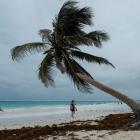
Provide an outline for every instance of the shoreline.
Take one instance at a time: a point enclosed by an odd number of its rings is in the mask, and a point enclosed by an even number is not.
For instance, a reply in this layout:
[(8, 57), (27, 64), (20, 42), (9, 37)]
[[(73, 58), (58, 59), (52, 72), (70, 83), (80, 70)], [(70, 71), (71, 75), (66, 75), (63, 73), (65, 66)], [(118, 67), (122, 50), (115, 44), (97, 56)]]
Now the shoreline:
[(100, 140), (104, 140), (105, 137), (108, 140), (121, 140), (119, 139), (128, 140), (137, 140), (138, 134), (140, 137), (139, 130), (135, 131), (131, 129), (124, 130), (123, 126), (130, 122), (133, 116), (130, 109), (127, 105), (123, 104), (111, 103), (105, 104), (81, 105), (77, 105), (78, 110), (76, 113), (75, 119), (71, 121), (70, 116), (69, 105), (43, 106), (13, 109), (8, 109), (0, 113), (0, 140), (17, 140), (15, 139), (24, 140), (59, 140), (63, 139), (68, 140), (91, 140), (95, 139)]
[[(58, 106), (46, 106), (26, 108), (10, 109), (3, 111), (5, 112), (0, 112), (0, 130), (13, 128), (17, 129), (23, 127), (29, 127), (27, 126), (33, 127), (37, 125), (42, 126), (56, 124), (64, 123), (72, 121), (70, 117), (69, 105), (60, 105)], [(123, 113), (130, 112), (130, 108), (124, 104), (108, 103), (109, 104), (104, 104), (84, 105), (77, 105), (77, 107), (78, 111), (76, 113), (75, 120), (94, 120), (100, 117), (105, 116), (111, 114)]]

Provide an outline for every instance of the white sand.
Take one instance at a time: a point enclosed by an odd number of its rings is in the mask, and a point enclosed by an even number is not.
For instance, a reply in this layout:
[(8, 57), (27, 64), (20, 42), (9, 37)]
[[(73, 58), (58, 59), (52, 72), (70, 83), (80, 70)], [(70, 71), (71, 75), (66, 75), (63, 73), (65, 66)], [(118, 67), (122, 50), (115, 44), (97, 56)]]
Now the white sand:
[(140, 140), (140, 131), (114, 131), (116, 130), (112, 131), (108, 131), (104, 130), (106, 131), (86, 131), (70, 132), (66, 134), (68, 135), (64, 136), (55, 137), (51, 136), (46, 138), (45, 140), (54, 140), (52, 139), (56, 138), (56, 140), (63, 140), (61, 139), (65, 140), (63, 139), (68, 140), (74, 140), (72, 139), (76, 138), (80, 140)]
[(89, 132), (85, 131), (83, 132), (76, 132), (73, 134), (78, 135), (74, 137), (77, 138), (78, 138), (82, 140), (82, 139), (85, 140), (83, 139), (98, 140), (139, 140), (140, 138), (140, 131), (87, 131)]

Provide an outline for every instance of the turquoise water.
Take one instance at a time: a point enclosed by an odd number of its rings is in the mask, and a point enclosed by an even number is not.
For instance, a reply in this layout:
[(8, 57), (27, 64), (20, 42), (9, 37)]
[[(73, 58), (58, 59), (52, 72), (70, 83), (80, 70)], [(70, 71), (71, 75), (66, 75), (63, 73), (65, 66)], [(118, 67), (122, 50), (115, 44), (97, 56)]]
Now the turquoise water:
[[(0, 101), (0, 107), (4, 109), (19, 108), (26, 108), (30, 107), (45, 106), (50, 106), (65, 105), (69, 105), (70, 103), (70, 101)], [(87, 105), (100, 104), (111, 103), (115, 103), (118, 101), (76, 101), (76, 104), (79, 105)]]

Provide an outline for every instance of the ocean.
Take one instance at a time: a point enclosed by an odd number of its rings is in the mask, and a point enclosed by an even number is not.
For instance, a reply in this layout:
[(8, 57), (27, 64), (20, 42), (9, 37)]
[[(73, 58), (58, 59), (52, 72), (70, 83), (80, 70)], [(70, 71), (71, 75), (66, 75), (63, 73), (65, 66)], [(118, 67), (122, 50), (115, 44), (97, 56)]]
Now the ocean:
[[(62, 106), (69, 105), (70, 103), (70, 101), (0, 101), (0, 107), (3, 109), (11, 109), (22, 108), (37, 107), (41, 107), (45, 106), (44, 107), (54, 106), (58, 106), (62, 105), (60, 106), (64, 105)], [(117, 101), (75, 101), (77, 105), (90, 105), (101, 104), (116, 103), (120, 103)]]

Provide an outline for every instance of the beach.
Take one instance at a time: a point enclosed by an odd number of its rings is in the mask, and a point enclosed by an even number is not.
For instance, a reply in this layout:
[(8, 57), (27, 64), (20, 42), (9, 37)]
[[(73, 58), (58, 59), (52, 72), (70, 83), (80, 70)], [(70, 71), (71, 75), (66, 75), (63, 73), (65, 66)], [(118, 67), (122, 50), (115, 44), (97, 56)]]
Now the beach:
[(138, 140), (138, 136), (140, 136), (139, 130), (126, 130), (122, 129), (122, 126), (130, 121), (133, 116), (130, 109), (127, 105), (116, 102), (89, 103), (81, 103), (76, 105), (78, 110), (74, 119), (71, 119), (70, 116), (69, 106), (66, 102), (64, 103), (55, 103), (52, 105), (45, 104), (41, 105), (42, 104), (32, 105), (26, 105), (26, 107), (23, 105), (19, 107), (5, 108), (4, 112), (0, 112), (0, 140), (7, 140), (18, 139), (29, 140), (34, 139), (51, 140), (55, 139), (58, 140), (65, 139), (79, 140), (83, 139), (88, 140), (94, 140), (92, 139), (103, 140), (105, 139), (110, 140), (118, 140), (122, 139), (133, 140)]
[(140, 140), (140, 64), (139, 62), (140, 58), (139, 51), (140, 38), (139, 31), (140, 19), (138, 15), (140, 12), (140, 1), (124, 0), (110, 0), (106, 1), (96, 0), (41, 0), (0, 0), (0, 64), (0, 140)]
[(139, 140), (140, 133), (138, 132), (140, 131), (109, 131), (104, 130), (100, 131), (84, 131), (72, 132), (68, 132), (70, 133), (66, 135), (68, 136), (61, 136), (58, 138), (59, 137), (54, 137), (46, 138), (46, 140), (52, 140), (56, 138), (56, 140), (63, 140), (61, 139), (70, 140), (68, 139), (75, 140), (73, 139), (78, 140)]
[(0, 130), (0, 139), (3, 140), (52, 140), (105, 140), (103, 139), (110, 140), (121, 140), (119, 139), (128, 140), (139, 140), (140, 132), (139, 134), (140, 129), (124, 128), (122, 127), (132, 120), (133, 116), (133, 113), (122, 113), (118, 114), (111, 114), (101, 119), (91, 120), (82, 120), (70, 122), (68, 123), (54, 124), (50, 126), (49, 125), (43, 126), (27, 127), (23, 127), (20, 129), (10, 129)]
[(7, 106), (4, 108), (4, 112), (0, 112), (0, 128), (1, 130), (6, 128), (7, 129), (20, 128), (24, 126), (30, 126), (32, 127), (38, 125), (42, 126), (56, 124), (68, 122), (78, 120), (84, 120), (91, 119), (93, 120), (110, 114), (130, 112), (131, 111), (127, 105), (115, 102), (81, 102), (77, 103), (77, 108), (78, 110), (74, 119), (75, 120), (71, 119), (70, 115), (69, 102), (59, 102), (53, 101), (48, 103), (44, 102), (33, 102), (32, 104), (29, 102), (15, 102), (9, 103), (13, 107)]

